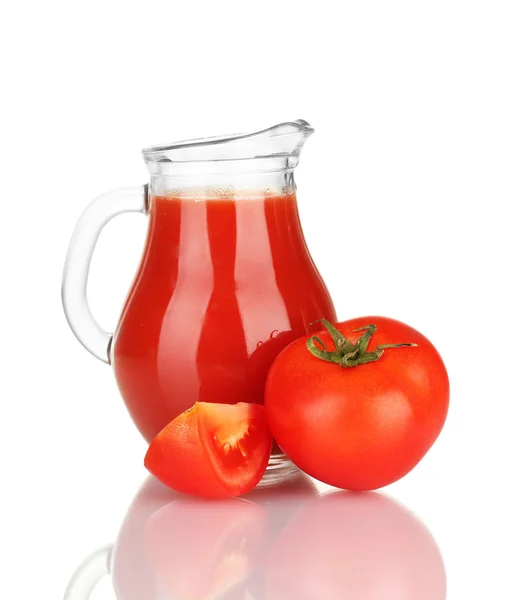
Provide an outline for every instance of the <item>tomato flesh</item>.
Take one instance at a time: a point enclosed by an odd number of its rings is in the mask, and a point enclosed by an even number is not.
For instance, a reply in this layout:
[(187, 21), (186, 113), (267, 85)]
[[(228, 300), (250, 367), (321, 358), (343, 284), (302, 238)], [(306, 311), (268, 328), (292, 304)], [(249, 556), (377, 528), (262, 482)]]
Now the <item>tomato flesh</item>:
[(196, 403), (194, 407), (183, 413), (169, 424), (153, 439), (145, 458), (145, 467), (164, 484), (180, 492), (203, 497), (217, 498), (230, 497), (245, 493), (255, 487), (263, 475), (268, 463), (273, 439), (266, 423), (265, 410), (262, 405), (242, 403), (234, 404)]

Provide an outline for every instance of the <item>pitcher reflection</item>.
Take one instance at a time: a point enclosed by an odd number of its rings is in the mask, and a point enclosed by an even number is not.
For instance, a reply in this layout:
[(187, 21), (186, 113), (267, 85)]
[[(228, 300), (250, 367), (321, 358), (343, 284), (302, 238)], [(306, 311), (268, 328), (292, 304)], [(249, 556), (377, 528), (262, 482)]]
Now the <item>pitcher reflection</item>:
[[(345, 600), (349, 598), (380, 600), (444, 600), (446, 596), (446, 577), (443, 561), (434, 539), (419, 519), (390, 497), (380, 493), (354, 494), (336, 491), (320, 494), (304, 475), (281, 488), (258, 490), (241, 498), (219, 501), (206, 501), (178, 495), (164, 488), (152, 479), (148, 480), (136, 497), (123, 523), (110, 560), (110, 570), (117, 600)], [(77, 572), (66, 594), (66, 600), (87, 600), (95, 582), (86, 582), (86, 572), (97, 573), (87, 561)]]

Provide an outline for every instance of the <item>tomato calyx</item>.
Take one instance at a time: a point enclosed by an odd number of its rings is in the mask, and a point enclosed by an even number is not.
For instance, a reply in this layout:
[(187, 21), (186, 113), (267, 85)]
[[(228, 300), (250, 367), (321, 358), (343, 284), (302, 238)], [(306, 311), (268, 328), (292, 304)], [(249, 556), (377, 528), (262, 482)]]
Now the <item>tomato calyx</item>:
[(386, 349), (390, 348), (409, 347), (417, 347), (417, 344), (413, 343), (384, 344), (376, 347), (374, 351), (370, 352), (367, 350), (372, 337), (377, 330), (377, 325), (371, 324), (355, 329), (354, 332), (363, 332), (362, 334), (354, 344), (349, 340), (328, 321), (323, 319), (316, 322), (321, 322), (329, 333), (335, 346), (336, 351), (328, 351), (323, 341), (317, 336), (313, 336), (308, 339), (306, 343), (308, 349), (311, 354), (320, 359), (340, 366), (344, 368), (349, 368), (376, 361), (380, 359)]

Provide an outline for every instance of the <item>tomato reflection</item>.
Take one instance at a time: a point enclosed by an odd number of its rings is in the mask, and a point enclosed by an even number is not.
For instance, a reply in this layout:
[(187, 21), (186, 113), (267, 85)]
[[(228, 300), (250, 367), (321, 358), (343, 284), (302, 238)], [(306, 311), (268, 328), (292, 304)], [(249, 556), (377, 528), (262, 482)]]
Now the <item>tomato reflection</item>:
[(118, 598), (124, 600), (167, 600), (181, 598), (196, 600), (242, 600), (248, 576), (260, 561), (267, 543), (268, 525), (266, 512), (257, 504), (238, 498), (215, 501), (192, 498), (173, 492), (150, 478), (139, 492), (130, 509), (122, 527), (114, 550), (113, 581)]
[(164, 507), (150, 517), (145, 527), (145, 538), (146, 556), (158, 583), (175, 598), (190, 598), (196, 600), (207, 600), (224, 597), (227, 593), (242, 588), (254, 566), (259, 562), (267, 530), (265, 512), (259, 506), (241, 499), (228, 499), (221, 501), (210, 501), (181, 498)]
[(354, 494), (346, 492), (333, 492), (309, 502), (293, 517), (271, 548), (265, 575), (264, 590), (253, 592), (257, 600), (286, 600), (290, 598), (305, 600), (345, 600), (349, 598), (380, 600), (444, 600), (446, 596), (446, 576), (442, 558), (435, 542), (428, 530), (412, 513), (390, 498), (380, 493)]
[(446, 596), (446, 579), (444, 565), (435, 541), (421, 521), (400, 504), (381, 493), (354, 494), (335, 491), (320, 495), (311, 480), (302, 474), (279, 486), (256, 490), (243, 497), (220, 501), (205, 501), (176, 494), (150, 478), (138, 494), (127, 515), (115, 545), (112, 574), (118, 600), (265, 600), (345, 600), (349, 598), (380, 600), (444, 600)]

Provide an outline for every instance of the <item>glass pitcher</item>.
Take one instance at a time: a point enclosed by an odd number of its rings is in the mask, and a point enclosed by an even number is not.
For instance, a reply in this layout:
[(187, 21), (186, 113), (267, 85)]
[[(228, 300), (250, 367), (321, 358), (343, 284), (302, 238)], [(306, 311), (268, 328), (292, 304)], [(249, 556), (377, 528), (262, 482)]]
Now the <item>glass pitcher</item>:
[[(71, 239), (64, 270), (62, 296), (66, 317), (77, 338), (94, 356), (113, 366), (119, 390), (139, 431), (148, 442), (170, 421), (198, 401), (226, 403), (263, 403), (265, 377), (274, 358), (288, 343), (318, 327), (312, 323), (321, 318), (336, 322), (333, 303), (308, 251), (299, 220), (294, 175), (302, 147), (313, 130), (305, 120), (280, 124), (253, 134), (200, 139), (144, 149), (143, 156), (151, 178), (148, 185), (114, 191), (95, 199), (82, 215)], [(142, 259), (114, 334), (103, 331), (92, 315), (85, 294), (91, 256), (101, 229), (110, 219), (124, 212), (141, 212), (150, 218)]]

